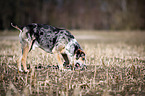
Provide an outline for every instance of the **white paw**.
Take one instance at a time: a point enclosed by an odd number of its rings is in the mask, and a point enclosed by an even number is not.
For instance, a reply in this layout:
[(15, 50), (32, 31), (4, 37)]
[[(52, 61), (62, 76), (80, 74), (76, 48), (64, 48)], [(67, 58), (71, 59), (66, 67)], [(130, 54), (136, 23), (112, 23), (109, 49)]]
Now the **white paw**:
[(59, 67), (60, 70), (64, 70), (64, 67), (63, 66), (59, 66)]
[(23, 70), (21, 69), (19, 69), (19, 72), (23, 72)]

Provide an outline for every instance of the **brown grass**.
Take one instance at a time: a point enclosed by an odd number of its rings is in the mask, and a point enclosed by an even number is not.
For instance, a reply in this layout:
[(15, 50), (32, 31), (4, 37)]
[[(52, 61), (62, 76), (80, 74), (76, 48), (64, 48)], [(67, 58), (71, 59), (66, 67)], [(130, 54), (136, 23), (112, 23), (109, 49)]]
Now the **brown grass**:
[[(145, 34), (140, 32), (138, 33), (133, 32), (129, 34), (124, 32), (113, 33), (93, 33), (93, 32), (88, 35), (93, 35), (97, 37), (102, 37), (98, 39), (92, 39), (86, 40), (84, 39), (78, 40), (81, 45), (85, 51), (87, 55), (87, 70), (82, 71), (78, 70), (70, 71), (72, 70), (62, 71), (51, 68), (50, 67), (46, 68), (47, 65), (57, 65), (56, 60), (53, 55), (47, 53), (42, 50), (37, 48), (36, 50), (29, 52), (28, 57), (27, 64), (31, 71), (30, 73), (21, 73), (17, 72), (16, 60), (19, 55), (20, 57), (21, 50), (19, 41), (1, 40), (0, 45), (0, 74), (1, 72), (0, 79), (0, 95), (15, 96), (15, 95), (19, 96), (24, 95), (24, 96), (31, 95), (37, 95), (60, 96), (88, 96), (92, 95), (92, 96), (96, 95), (100, 96), (101, 95), (105, 96), (112, 95), (120, 95), (124, 96), (133, 95), (138, 95), (143, 96), (145, 93), (145, 42), (144, 44), (145, 38), (141, 35)], [(39, 63), (44, 67), (40, 69), (34, 67), (39, 66)], [(76, 33), (72, 33), (78, 36), (81, 33)], [(84, 32), (82, 33), (86, 36), (88, 34)], [(113, 40), (108, 37), (112, 35)]]

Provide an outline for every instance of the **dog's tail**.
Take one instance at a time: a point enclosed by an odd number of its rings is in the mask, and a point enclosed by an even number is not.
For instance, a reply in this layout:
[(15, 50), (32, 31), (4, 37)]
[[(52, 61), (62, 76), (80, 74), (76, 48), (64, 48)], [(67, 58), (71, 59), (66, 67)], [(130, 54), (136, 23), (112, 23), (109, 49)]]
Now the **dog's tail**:
[(22, 32), (22, 29), (18, 27), (18, 26), (13, 24), (12, 22), (11, 25), (11, 26), (17, 29), (21, 32)]

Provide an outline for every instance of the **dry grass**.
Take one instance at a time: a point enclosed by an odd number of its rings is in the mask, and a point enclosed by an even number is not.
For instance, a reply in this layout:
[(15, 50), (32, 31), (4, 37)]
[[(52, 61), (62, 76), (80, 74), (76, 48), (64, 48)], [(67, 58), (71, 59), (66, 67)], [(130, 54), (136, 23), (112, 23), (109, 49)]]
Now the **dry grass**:
[[(88, 34), (85, 32), (83, 32), (83, 35), (92, 35), (96, 37), (96, 39), (86, 40), (81, 39), (79, 42), (85, 51), (87, 55), (87, 70), (82, 71), (78, 70), (71, 71), (69, 70), (65, 71), (61, 71), (53, 68), (47, 68), (46, 65), (56, 65), (57, 63), (53, 55), (47, 53), (40, 49), (35, 50), (30, 52), (28, 58), (27, 63), (30, 67), (31, 73), (18, 73), (17, 71), (16, 60), (18, 56), (19, 56), (21, 52), (20, 45), (19, 41), (1, 40), (0, 45), (0, 69), (1, 73), (0, 78), (0, 95), (4, 95), (11, 96), (15, 95), (20, 96), (37, 95), (60, 96), (87, 96), (91, 95), (93, 96), (98, 95), (98, 96), (102, 95), (104, 96), (113, 95), (124, 96), (133, 95), (131, 96), (138, 95), (143, 96), (145, 93), (145, 42), (144, 33), (140, 32), (137, 33), (133, 32), (129, 34), (124, 32), (113, 33), (94, 33)], [(42, 68), (34, 68), (40, 64), (44, 67)], [(73, 33), (78, 36), (81, 33), (77, 33)], [(97, 37), (101, 37), (102, 38), (97, 38)]]

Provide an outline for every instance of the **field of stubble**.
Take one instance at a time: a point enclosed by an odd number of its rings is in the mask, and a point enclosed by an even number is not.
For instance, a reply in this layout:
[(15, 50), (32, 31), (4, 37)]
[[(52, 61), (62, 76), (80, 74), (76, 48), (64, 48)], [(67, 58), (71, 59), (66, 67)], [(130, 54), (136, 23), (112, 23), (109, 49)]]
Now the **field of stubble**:
[(27, 62), (28, 67), (31, 71), (28, 73), (21, 73), (17, 71), (17, 67), (16, 60), (21, 54), (21, 49), (20, 44), (18, 38), (18, 32), (5, 32), (1, 33), (0, 40), (0, 96), (26, 96), (30, 95), (51, 96), (110, 96), (140, 96), (144, 96), (145, 92), (145, 32), (109, 32), (101, 31), (103, 32), (85, 31), (72, 31), (72, 35), (73, 33), (86, 53), (87, 57), (86, 60), (87, 70), (71, 70), (61, 71), (52, 66), (57, 66), (57, 62), (53, 55), (45, 52), (37, 47), (34, 51), (33, 49), (28, 55)]

